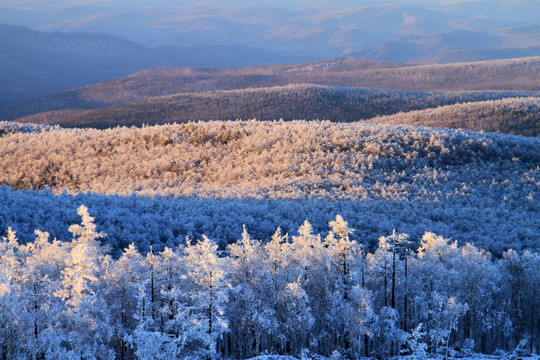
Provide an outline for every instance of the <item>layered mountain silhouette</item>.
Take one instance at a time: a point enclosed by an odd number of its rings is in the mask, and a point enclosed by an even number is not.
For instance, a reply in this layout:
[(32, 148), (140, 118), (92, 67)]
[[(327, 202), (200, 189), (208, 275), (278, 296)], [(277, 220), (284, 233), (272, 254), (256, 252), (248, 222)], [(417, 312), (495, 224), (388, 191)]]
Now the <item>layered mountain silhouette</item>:
[(0, 25), (0, 109), (14, 106), (31, 99), (76, 87), (119, 78), (144, 69), (161, 66), (231, 67), (291, 63), (304, 63), (339, 57), (357, 57), (386, 62), (424, 64), (460, 62), (535, 56), (540, 56), (540, 19), (537, 14), (538, 6), (530, 2), (509, 3), (501, 0), (452, 4), (435, 2), (421, 5), (393, 5), (383, 1), (365, 1), (361, 3), (312, 1), (308, 2), (261, 1), (256, 4), (246, 4), (241, 1), (217, 4), (202, 1), (195, 7), (186, 2), (156, 1), (149, 7), (136, 3), (118, 1), (92, 6), (56, 1), (54, 6), (29, 7), (9, 1), (0, 8), (0, 23), (24, 26)]

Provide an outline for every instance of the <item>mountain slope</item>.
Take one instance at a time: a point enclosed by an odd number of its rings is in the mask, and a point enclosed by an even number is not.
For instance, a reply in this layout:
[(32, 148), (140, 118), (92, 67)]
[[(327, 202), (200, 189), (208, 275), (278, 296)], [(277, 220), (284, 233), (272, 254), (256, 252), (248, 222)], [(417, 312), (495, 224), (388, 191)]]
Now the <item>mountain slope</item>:
[(188, 92), (202, 92), (212, 90), (229, 90), (308, 83), (333, 86), (360, 87), (402, 90), (454, 91), (467, 90), (502, 90), (531, 91), (540, 90), (540, 57), (439, 65), (405, 66), (348, 58), (296, 65), (282, 65), (236, 68), (209, 69), (195, 68), (161, 68), (145, 70), (117, 80), (91, 85), (44, 97), (1, 112), (0, 117), (7, 120), (47, 111), (74, 109), (90, 109), (103, 108), (153, 97)]
[(17, 26), (0, 25), (0, 60), (1, 106), (11, 102), (53, 91), (104, 81), (113, 78), (120, 77), (152, 65), (151, 56), (148, 49), (140, 45), (109, 35), (98, 33), (76, 34), (40, 32)]
[(417, 125), (433, 127), (490, 131), (530, 136), (540, 136), (540, 98), (519, 98), (467, 103), (444, 106), (434, 109), (429, 109), (374, 118), (369, 120), (370, 123), (379, 124), (398, 124)]
[(239, 46), (163, 46), (151, 48), (117, 37), (101, 33), (77, 33), (45, 32), (32, 30), (23, 27), (0, 24), (0, 108), (22, 102), (31, 98), (57, 92), (75, 87), (122, 77), (143, 69), (159, 66), (233, 66), (259, 64), (267, 64), (284, 61), (285, 58), (255, 47)]
[(57, 124), (63, 127), (89, 127), (102, 128), (120, 126), (134, 126), (161, 124), (194, 120), (228, 120), (256, 118), (260, 120), (326, 119), (335, 122), (350, 122), (384, 115), (457, 103), (526, 95), (528, 93), (480, 92), (425, 92), (333, 87), (314, 85), (290, 85), (283, 87), (276, 87), (195, 93), (186, 93), (145, 99), (99, 110), (66, 110), (41, 113), (18, 119), (21, 123)]

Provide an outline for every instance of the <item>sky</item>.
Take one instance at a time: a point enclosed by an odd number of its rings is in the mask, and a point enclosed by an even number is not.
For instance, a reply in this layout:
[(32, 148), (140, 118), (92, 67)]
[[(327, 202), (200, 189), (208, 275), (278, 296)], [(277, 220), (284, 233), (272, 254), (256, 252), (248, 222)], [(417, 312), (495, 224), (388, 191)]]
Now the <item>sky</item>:
[[(0, 6), (6, 6), (16, 8), (41, 7), (46, 7), (50, 8), (68, 6), (105, 6), (129, 8), (154, 7), (173, 7), (199, 5), (212, 6), (224, 6), (242, 4), (256, 4), (271, 5), (278, 7), (318, 6), (322, 7), (351, 6), (349, 7), (370, 6), (393, 3), (396, 4), (406, 4), (423, 5), (437, 3), (441, 4), (448, 3), (470, 3), (477, 2), (477, 0), (453, 0), (455, 1), (441, 0), (430, 1), (422, 0), (291, 0), (262, 0), (249, 2), (244, 0), (155, 0), (151, 1), (145, 0), (1, 0)], [(518, 0), (517, 2), (527, 2)]]
[(494, 20), (540, 21), (540, 0), (259, 0), (255, 1), (237, 0), (0, 0), (0, 7), (21, 10), (30, 10), (57, 9), (80, 6), (89, 7), (102, 7), (130, 9), (159, 8), (174, 8), (190, 6), (219, 7), (225, 7), (237, 5), (261, 5), (279, 8), (292, 9), (312, 7), (320, 8), (367, 7), (378, 6), (386, 4), (407, 5), (416, 5), (435, 10), (441, 10), (455, 15), (488, 18)]

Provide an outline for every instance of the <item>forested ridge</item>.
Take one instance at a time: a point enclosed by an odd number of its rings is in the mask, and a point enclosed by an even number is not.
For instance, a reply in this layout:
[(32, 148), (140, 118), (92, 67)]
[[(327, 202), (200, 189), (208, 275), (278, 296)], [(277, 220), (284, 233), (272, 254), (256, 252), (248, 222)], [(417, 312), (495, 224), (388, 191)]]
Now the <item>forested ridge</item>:
[(508, 250), (498, 259), (470, 244), (462, 244), (426, 231), (420, 239), (412, 239), (403, 233), (381, 234), (377, 248), (369, 253), (363, 246), (363, 233), (355, 232), (339, 214), (329, 224), (329, 233), (323, 237), (314, 232), (307, 220), (291, 235), (278, 230), (268, 239), (254, 240), (245, 226), (239, 240), (223, 248), (206, 236), (160, 251), (139, 252), (134, 244), (129, 245), (118, 258), (112, 258), (98, 240), (107, 236), (97, 228), (86, 207), (81, 205), (77, 211), (81, 219), (69, 227), (70, 239), (51, 239), (45, 230), (35, 230), (35, 240), (25, 245), (19, 243), (16, 232), (8, 228), (0, 243), (0, 303), (1, 307), (0, 356), (9, 359), (62, 358), (107, 359), (247, 358), (263, 354), (287, 354), (304, 358), (326, 357), (356, 359), (362, 356), (383, 357), (409, 353), (414, 358), (423, 358), (427, 355), (462, 356), (479, 352), (496, 354), (500, 358), (513, 358), (540, 351), (539, 320), (540, 256), (537, 252)]
[[(536, 126), (535, 121), (538, 111), (535, 98), (511, 102), (510, 98), (537, 95), (537, 93), (517, 92), (429, 92), (388, 90), (357, 88), (333, 87), (307, 84), (276, 87), (195, 93), (186, 93), (150, 98), (97, 110), (67, 110), (42, 113), (19, 119), (16, 121), (46, 124), (57, 124), (63, 127), (86, 127), (103, 128), (119, 126), (136, 126), (186, 122), (191, 120), (229, 120), (255, 118), (259, 120), (282, 120), (289, 121), (297, 119), (318, 120), (329, 120), (333, 122), (350, 122), (381, 116), (454, 104), (492, 100), (507, 99), (507, 101), (492, 104), (490, 113), (483, 115), (491, 120), (488, 125), (477, 121), (473, 130), (479, 130), (523, 133), (534, 136)], [(462, 114), (464, 109), (456, 114), (446, 110), (434, 123), (438, 125), (451, 124), (457, 122), (467, 128), (469, 123), (453, 118)], [(481, 117), (476, 111), (470, 118)], [(516, 109), (518, 103), (522, 109)], [(508, 111), (513, 107), (515, 111)]]
[(369, 119), (368, 123), (383, 124), (406, 124), (445, 128), (466, 129), (477, 131), (487, 131), (530, 136), (540, 136), (540, 98), (535, 97), (527, 98), (507, 98), (498, 100), (471, 102), (459, 104), (442, 106), (434, 109), (428, 109), (401, 113), (388, 116), (383, 116)]
[(184, 93), (282, 86), (290, 84), (313, 84), (330, 86), (374, 88), (392, 90), (429, 91), (540, 91), (540, 57), (523, 58), (438, 65), (422, 65), (416, 66), (381, 63), (355, 58), (343, 58), (313, 63), (286, 65), (258, 66), (239, 68), (155, 68), (142, 71), (123, 78), (102, 83), (89, 85), (36, 99), (4, 111), (0, 113), (0, 120), (10, 120), (33, 114), (57, 110), (104, 108), (152, 97)]
[(370, 125), (359, 123), (342, 124), (325, 121), (262, 122), (256, 121), (232, 121), (228, 122), (206, 122), (136, 128), (92, 129), (75, 130), (52, 128), (37, 132), (6, 133), (0, 139), (0, 151), (5, 155), (0, 160), (3, 171), (0, 175), (0, 182), (17, 189), (49, 187), (58, 192), (92, 191), (96, 193), (219, 197), (363, 199), (414, 199), (419, 196), (428, 201), (441, 201), (476, 193), (501, 199), (501, 194), (492, 192), (495, 185), (533, 196), (537, 191), (538, 139), (476, 133), (468, 131)]

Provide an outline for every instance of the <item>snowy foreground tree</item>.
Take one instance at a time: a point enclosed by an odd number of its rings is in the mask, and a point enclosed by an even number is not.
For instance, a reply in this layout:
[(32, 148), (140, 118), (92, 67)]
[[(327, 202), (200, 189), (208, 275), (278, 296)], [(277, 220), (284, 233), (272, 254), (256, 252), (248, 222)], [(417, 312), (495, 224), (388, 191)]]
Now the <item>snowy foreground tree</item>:
[(330, 222), (330, 232), (324, 239), (314, 232), (309, 222), (303, 222), (296, 235), (283, 234), (280, 229), (266, 242), (253, 239), (245, 227), (240, 240), (222, 249), (207, 237), (155, 253), (151, 250), (143, 256), (133, 243), (115, 260), (99, 242), (106, 235), (99, 232), (86, 207), (81, 206), (78, 211), (82, 223), (70, 226), (71, 241), (50, 240), (48, 233), (37, 230), (35, 241), (21, 245), (14, 230), (8, 229), (0, 244), (0, 359), (209, 359), (220, 358), (243, 359), (265, 354), (303, 356), (318, 355), (353, 359), (361, 357), (388, 357), (406, 354), (416, 359), (432, 355), (443, 357), (470, 352), (527, 354), (540, 352), (540, 255), (529, 251), (520, 253), (510, 250), (499, 260), (470, 244), (462, 246), (429, 232), (420, 239), (409, 239), (407, 235), (394, 232), (380, 238), (379, 247), (372, 253), (364, 252), (361, 239), (340, 215)]

